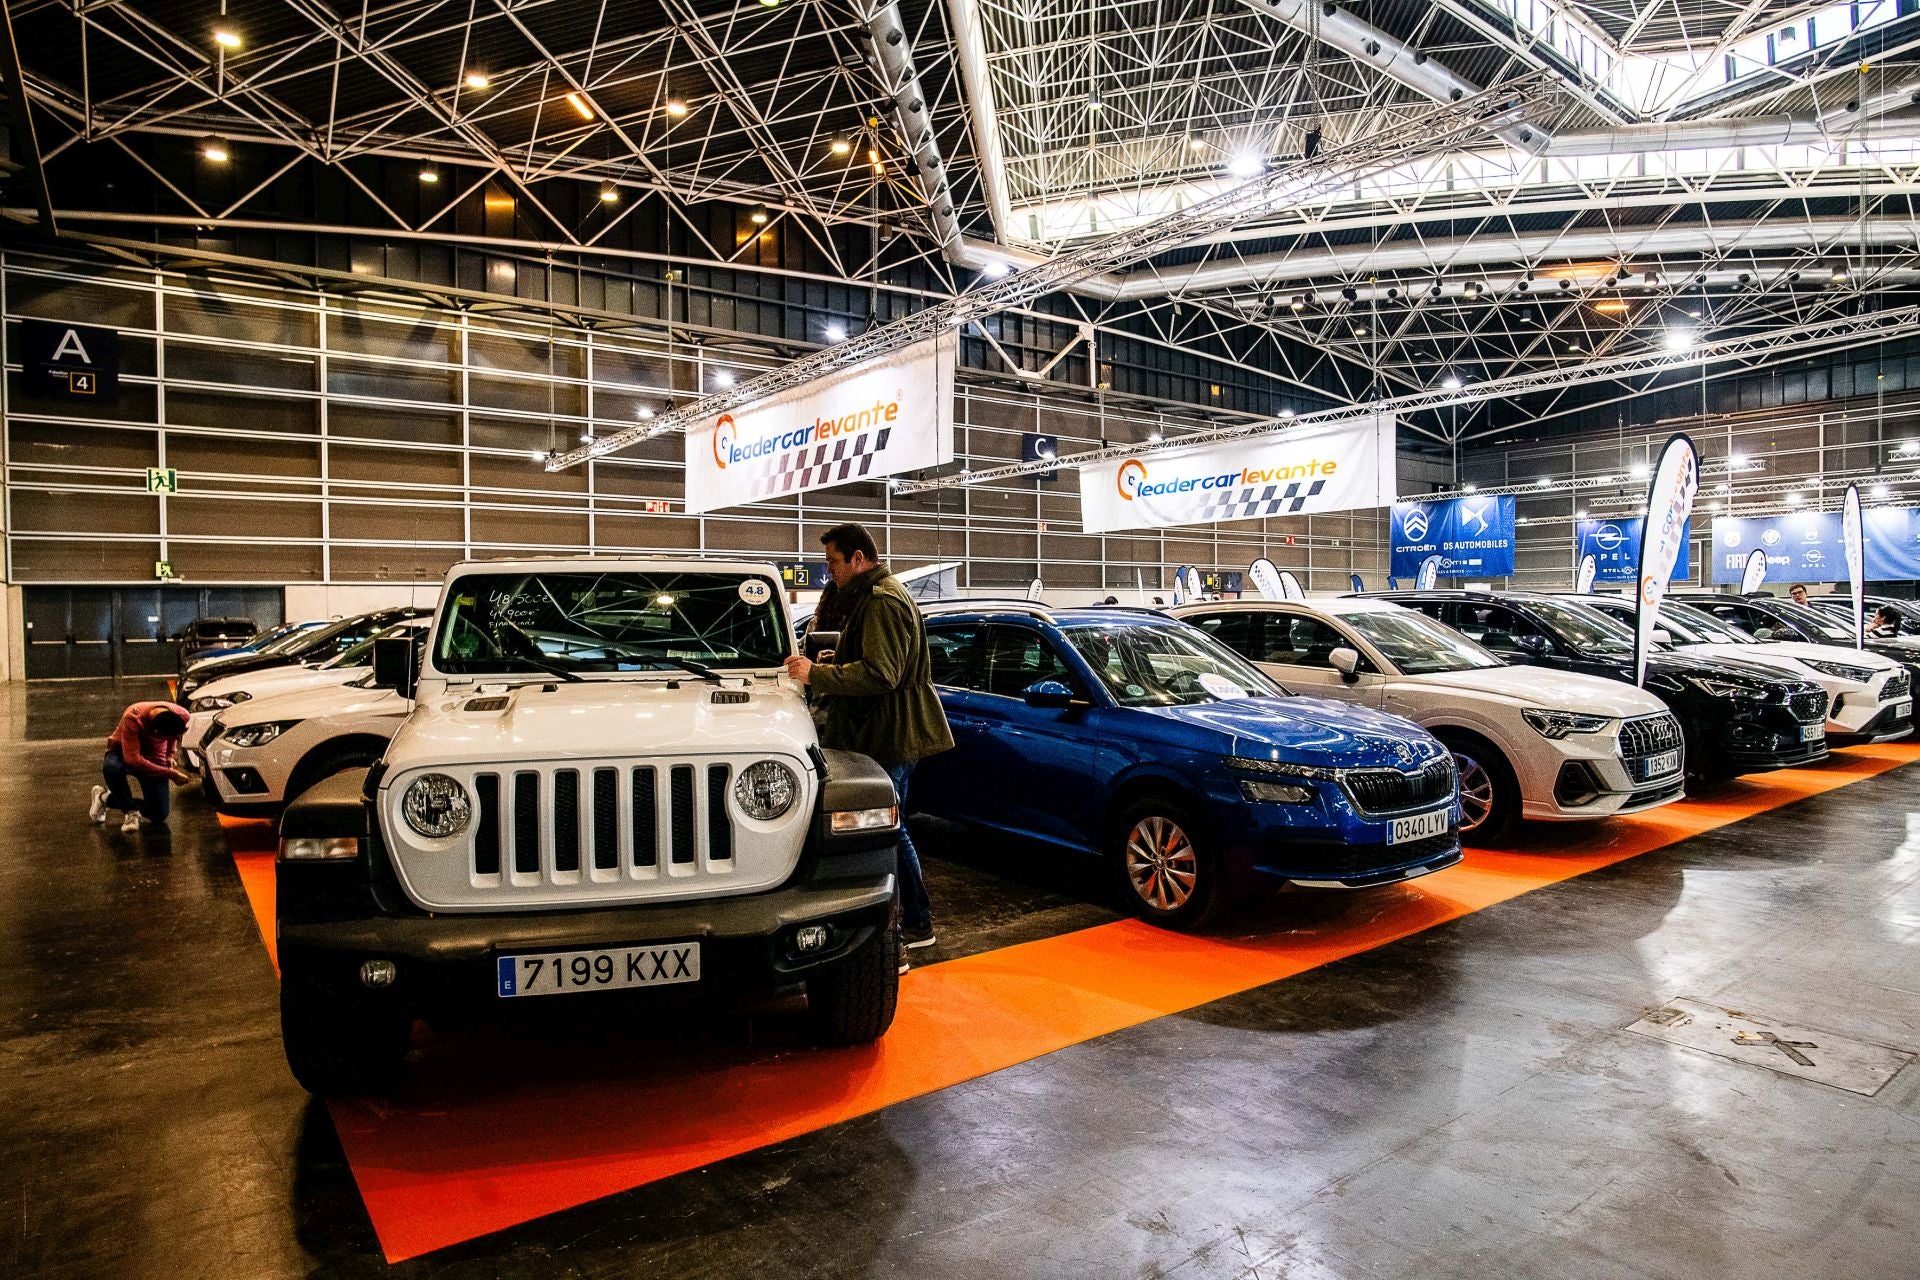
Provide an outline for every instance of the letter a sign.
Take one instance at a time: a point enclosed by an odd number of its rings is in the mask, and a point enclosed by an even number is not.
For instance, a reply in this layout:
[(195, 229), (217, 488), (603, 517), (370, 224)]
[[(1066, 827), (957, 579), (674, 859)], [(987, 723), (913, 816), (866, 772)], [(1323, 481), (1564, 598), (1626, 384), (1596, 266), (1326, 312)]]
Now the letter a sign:
[(46, 398), (111, 403), (117, 400), (119, 352), (117, 330), (61, 322), (29, 319), (20, 322), (21, 360), (27, 393)]

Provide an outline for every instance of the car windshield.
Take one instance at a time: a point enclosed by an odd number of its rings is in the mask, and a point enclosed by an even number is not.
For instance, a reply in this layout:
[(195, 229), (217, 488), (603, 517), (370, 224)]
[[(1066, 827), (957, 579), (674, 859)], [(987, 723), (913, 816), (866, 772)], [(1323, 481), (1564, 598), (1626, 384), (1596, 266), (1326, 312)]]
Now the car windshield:
[(1582, 604), (1557, 601), (1529, 600), (1526, 606), (1567, 645), (1578, 652), (1601, 654), (1631, 653), (1634, 641), (1631, 629), (1598, 609)]
[(614, 572), (519, 572), (462, 576), (443, 612), (434, 642), (435, 666), (448, 674), (492, 674), (541, 671), (610, 673), (707, 668), (764, 669), (781, 665), (791, 650), (791, 638), (782, 628), (777, 585), (771, 578), (722, 573), (622, 571)]
[(1186, 626), (1092, 624), (1065, 628), (1065, 635), (1122, 707), (1172, 706), (1276, 696), (1279, 690), (1253, 666), (1198, 629)]
[(1767, 601), (1767, 609), (1785, 619), (1794, 627), (1805, 633), (1817, 634), (1831, 640), (1852, 644), (1852, 630), (1811, 607), (1799, 605), (1788, 599), (1777, 598)]
[(1483, 669), (1505, 665), (1502, 660), (1458, 632), (1410, 609), (1347, 612), (1336, 615), (1349, 627), (1376, 648), (1404, 674), (1415, 675)]
[(1665, 602), (1661, 608), (1659, 625), (1669, 630), (1679, 640), (1685, 643), (1720, 643), (1753, 644), (1760, 643), (1756, 637), (1706, 611), (1687, 604)]
[(371, 665), (373, 643), (382, 638), (412, 637), (418, 640), (424, 636), (424, 628), (417, 623), (399, 623), (377, 632), (350, 646), (334, 657), (320, 664), (320, 669), (338, 669)]

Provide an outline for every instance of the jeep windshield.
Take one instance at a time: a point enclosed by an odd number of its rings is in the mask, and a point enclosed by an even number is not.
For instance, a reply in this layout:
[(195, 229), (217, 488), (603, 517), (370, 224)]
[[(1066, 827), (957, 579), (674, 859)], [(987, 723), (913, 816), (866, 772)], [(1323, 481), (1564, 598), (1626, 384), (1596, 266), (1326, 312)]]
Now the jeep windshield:
[(465, 575), (456, 580), (434, 640), (434, 665), (444, 674), (620, 673), (689, 670), (689, 663), (714, 668), (761, 669), (781, 666), (791, 649), (781, 626), (776, 584), (767, 578), (715, 573), (623, 570), (614, 572), (525, 572)]
[(1120, 705), (1130, 707), (1175, 706), (1243, 698), (1276, 696), (1276, 689), (1262, 673), (1202, 631), (1188, 626), (1119, 626), (1087, 625), (1065, 628), (1066, 636)]

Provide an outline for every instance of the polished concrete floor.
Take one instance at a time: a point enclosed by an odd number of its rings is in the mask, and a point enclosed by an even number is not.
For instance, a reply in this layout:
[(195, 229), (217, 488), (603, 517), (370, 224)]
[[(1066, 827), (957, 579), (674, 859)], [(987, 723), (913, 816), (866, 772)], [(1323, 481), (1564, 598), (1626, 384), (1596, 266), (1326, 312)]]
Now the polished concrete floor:
[[(0, 698), (0, 821), (17, 834), (0, 865), (0, 1276), (900, 1277), (1920, 1277), (1920, 1067), (1908, 1066), (1870, 1098), (1625, 1032), (1644, 1011), (1679, 995), (1920, 1052), (1920, 768), (1892, 772), (1518, 898), (1308, 973), (1091, 1041), (846, 1122), (390, 1267), (384, 1260), (330, 1120), (289, 1079), (279, 1054), (273, 977), (220, 828), (198, 803), (183, 802), (170, 831), (127, 838), (87, 826), (81, 809), (115, 712), (147, 689), (63, 686)], [(932, 963), (1107, 921), (1097, 882), (932, 834), (929, 867), (943, 937)], [(751, 1020), (712, 1018), (688, 1027), (691, 1036), (742, 1037)]]

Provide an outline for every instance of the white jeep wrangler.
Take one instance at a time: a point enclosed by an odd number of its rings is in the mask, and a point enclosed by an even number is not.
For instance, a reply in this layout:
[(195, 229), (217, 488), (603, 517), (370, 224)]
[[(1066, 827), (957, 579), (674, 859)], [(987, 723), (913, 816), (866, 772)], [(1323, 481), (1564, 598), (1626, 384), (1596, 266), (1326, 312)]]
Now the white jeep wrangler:
[(899, 980), (892, 907), (899, 812), (887, 773), (864, 755), (820, 749), (802, 693), (782, 671), (794, 641), (772, 565), (686, 559), (580, 558), (461, 563), (451, 570), (423, 657), (404, 639), (375, 646), (373, 682), (415, 698), (414, 709), (372, 770), (341, 773), (295, 799), (282, 818), (277, 890), (283, 1044), (295, 1077), (314, 1094), (378, 1090), (398, 1078), (414, 1017), (504, 1016), (544, 997), (565, 996), (603, 1014), (623, 1002), (803, 986), (816, 1038), (827, 1045), (871, 1042), (891, 1025)]

